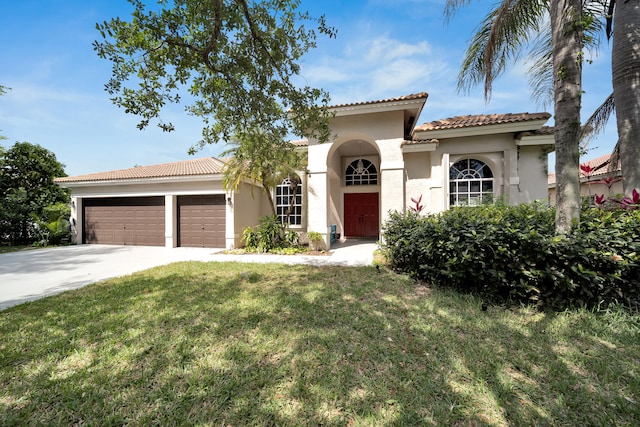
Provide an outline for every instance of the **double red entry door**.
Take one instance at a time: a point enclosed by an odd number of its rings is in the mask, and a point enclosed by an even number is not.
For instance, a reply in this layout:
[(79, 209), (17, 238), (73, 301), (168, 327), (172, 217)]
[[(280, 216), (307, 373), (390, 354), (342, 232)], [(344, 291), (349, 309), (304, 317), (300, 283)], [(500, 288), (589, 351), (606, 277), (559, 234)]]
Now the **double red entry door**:
[(350, 194), (344, 194), (344, 214), (345, 236), (348, 238), (368, 238), (377, 239), (379, 236), (379, 206), (378, 193), (354, 193)]

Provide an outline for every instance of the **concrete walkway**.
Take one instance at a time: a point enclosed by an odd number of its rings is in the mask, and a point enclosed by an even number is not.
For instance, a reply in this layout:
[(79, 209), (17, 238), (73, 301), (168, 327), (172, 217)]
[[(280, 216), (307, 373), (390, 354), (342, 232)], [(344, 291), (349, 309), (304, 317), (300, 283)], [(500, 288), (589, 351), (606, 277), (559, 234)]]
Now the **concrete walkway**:
[(34, 300), (68, 290), (82, 287), (106, 279), (130, 274), (139, 271), (162, 265), (180, 261), (273, 263), (312, 265), (362, 266), (371, 265), (377, 244), (372, 242), (347, 241), (335, 244), (328, 256), (286, 255), (242, 255), (224, 254), (221, 249), (193, 248), (176, 248), (129, 246), (91, 245), (83, 245), (38, 249), (0, 254), (0, 310), (28, 301)]

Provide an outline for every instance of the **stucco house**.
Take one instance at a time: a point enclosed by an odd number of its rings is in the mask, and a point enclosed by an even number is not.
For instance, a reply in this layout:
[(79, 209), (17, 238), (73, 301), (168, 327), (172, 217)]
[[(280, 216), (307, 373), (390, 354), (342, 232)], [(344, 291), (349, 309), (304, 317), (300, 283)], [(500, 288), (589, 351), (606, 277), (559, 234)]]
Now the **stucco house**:
[[(581, 162), (580, 179), (580, 192), (582, 197), (587, 197), (594, 201), (595, 195), (615, 196), (623, 193), (623, 187), (620, 163), (610, 170), (611, 153)], [(548, 179), (548, 186), (549, 200), (551, 207), (556, 205), (556, 174), (549, 174)]]
[[(390, 99), (332, 106), (332, 141), (321, 143), (313, 139), (291, 142), (308, 153), (308, 169), (299, 173), (300, 187), (292, 187), (286, 178), (277, 189), (274, 199), (280, 215), (294, 196), (294, 211), (289, 220), (291, 227), (301, 232), (316, 231), (323, 234), (327, 247), (335, 234), (342, 238), (379, 239), (382, 224), (390, 211), (408, 209), (412, 198), (422, 197), (425, 212), (438, 213), (454, 205), (481, 203), (483, 199), (500, 197), (512, 204), (547, 198), (547, 153), (553, 148), (553, 132), (545, 124), (551, 116), (547, 113), (527, 113), (460, 116), (418, 125), (416, 123), (426, 103), (427, 93), (419, 93)], [(226, 192), (223, 185), (223, 161), (215, 158), (202, 158), (173, 163), (61, 178), (55, 180), (72, 192), (72, 218), (77, 234), (77, 242), (146, 245), (218, 247), (232, 248), (241, 246), (244, 227), (257, 225), (259, 217), (270, 213), (266, 198), (247, 183), (234, 192)]]

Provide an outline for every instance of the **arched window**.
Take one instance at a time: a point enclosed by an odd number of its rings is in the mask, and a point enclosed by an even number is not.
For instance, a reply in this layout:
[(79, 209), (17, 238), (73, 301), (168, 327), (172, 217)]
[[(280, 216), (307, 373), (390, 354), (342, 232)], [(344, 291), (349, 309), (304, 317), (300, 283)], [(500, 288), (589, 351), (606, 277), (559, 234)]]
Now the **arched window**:
[(472, 206), (481, 204), (485, 200), (490, 199), (493, 193), (493, 173), (487, 164), (475, 159), (465, 159), (456, 162), (450, 169), (450, 187), (449, 192), (450, 202), (450, 206)]
[(374, 164), (368, 160), (364, 159), (359, 159), (354, 161), (347, 166), (345, 173), (345, 182), (347, 186), (364, 185), (377, 185), (378, 181), (378, 173)]
[(302, 194), (300, 180), (298, 177), (286, 177), (276, 188), (276, 198), (275, 202), (276, 208), (276, 213), (282, 224), (288, 223), (290, 225), (302, 225)]

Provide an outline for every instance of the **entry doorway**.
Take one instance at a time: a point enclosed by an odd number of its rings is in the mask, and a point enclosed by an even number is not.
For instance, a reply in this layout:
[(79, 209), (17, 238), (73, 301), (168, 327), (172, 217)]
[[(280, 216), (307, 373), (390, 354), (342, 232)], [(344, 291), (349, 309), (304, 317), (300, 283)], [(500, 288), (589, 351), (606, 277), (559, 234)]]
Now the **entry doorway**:
[(350, 193), (344, 195), (344, 214), (345, 238), (379, 239), (379, 197), (378, 193)]

